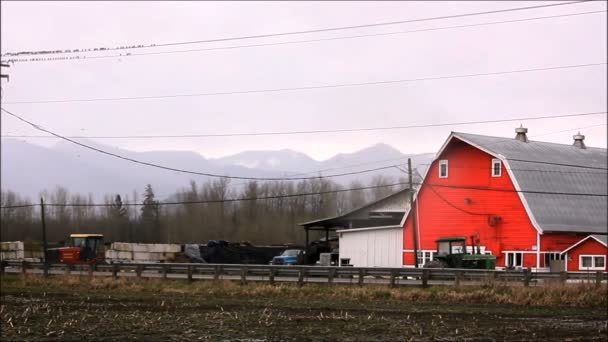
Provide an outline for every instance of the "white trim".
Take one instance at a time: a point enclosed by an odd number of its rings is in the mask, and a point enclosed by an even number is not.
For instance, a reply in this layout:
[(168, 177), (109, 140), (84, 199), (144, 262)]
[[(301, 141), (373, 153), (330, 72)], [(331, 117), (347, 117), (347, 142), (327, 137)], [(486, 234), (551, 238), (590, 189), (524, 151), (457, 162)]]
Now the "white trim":
[(534, 251), (529, 251), (513, 250), (503, 250), (502, 253), (518, 253), (531, 254), (535, 254), (538, 252)]
[(410, 252), (412, 253), (415, 251), (412, 249), (403, 249), (404, 254), (405, 252), (409, 252), (408, 253)]
[[(418, 253), (422, 253), (422, 258), (421, 258), (423, 261), (424, 262), (425, 257), (424, 253), (429, 253), (429, 261), (433, 261), (433, 254), (437, 252), (436, 250), (418, 250)], [(416, 264), (418, 260), (418, 256), (416, 254), (415, 259)], [(418, 264), (420, 268), (424, 266), (424, 263), (422, 264)]]
[(568, 248), (561, 252), (562, 254), (566, 253), (570, 250), (574, 248), (583, 242), (590, 238), (592, 238), (601, 244), (607, 247), (608, 247), (605, 243), (600, 240), (596, 238), (592, 235), (588, 235), (588, 236), (584, 238)]
[(536, 267), (537, 269), (540, 268), (540, 250), (541, 248), (540, 233), (537, 232), (537, 246), (536, 250), (537, 254)]
[(393, 225), (389, 226), (370, 227), (346, 229), (336, 230), (336, 233), (347, 233), (352, 232), (367, 231), (374, 230), (391, 229), (395, 229), (402, 228), (402, 226), (396, 225)]
[(525, 262), (524, 257), (525, 253), (521, 252), (513, 251), (515, 252), (504, 252), (503, 250), (504, 258), (504, 267), (509, 267), (508, 260), (509, 259), (508, 254), (514, 254), (513, 260), (514, 258), (514, 264), (516, 261), (515, 254), (521, 254), (521, 265), (512, 265), (512, 267), (526, 267), (524, 266)]
[(567, 252), (564, 256), (565, 264), (565, 270), (567, 273), (568, 269), (568, 255)]
[[(516, 190), (521, 202), (522, 203), (529, 218), (533, 226), (537, 231), (537, 233), (543, 234), (543, 231), (533, 215), (531, 210), (522, 192), (521, 193), (521, 188), (518, 183), (511, 170), (507, 160), (503, 160), (503, 162), (511, 180)], [(540, 246), (537, 247), (540, 248)]]
[[(502, 175), (502, 161), (499, 159), (494, 158), (492, 159), (491, 168), (491, 177), (501, 177)], [(496, 174), (494, 173), (495, 169), (495, 164), (498, 163), (499, 165), (498, 174)]]
[[(583, 255), (579, 255), (579, 271), (592, 270), (602, 270), (602, 271), (606, 269), (606, 255), (600, 255), (602, 254), (594, 255), (590, 254), (587, 254)], [(583, 267), (582, 259), (583, 257), (587, 257), (591, 258), (592, 263), (592, 267)], [(595, 266), (595, 258), (599, 258), (598, 257), (602, 258), (604, 261), (604, 266), (600, 267)]]
[(416, 222), (417, 238), (417, 249), (420, 250), (421, 246), (420, 240), (421, 242), (420, 223), (419, 207), (418, 203), (415, 207)]
[[(441, 159), (443, 160), (439, 160), (438, 174), (438, 178), (448, 178), (449, 176), (449, 163), (447, 159)], [(442, 176), (442, 165), (445, 165), (445, 176)]]

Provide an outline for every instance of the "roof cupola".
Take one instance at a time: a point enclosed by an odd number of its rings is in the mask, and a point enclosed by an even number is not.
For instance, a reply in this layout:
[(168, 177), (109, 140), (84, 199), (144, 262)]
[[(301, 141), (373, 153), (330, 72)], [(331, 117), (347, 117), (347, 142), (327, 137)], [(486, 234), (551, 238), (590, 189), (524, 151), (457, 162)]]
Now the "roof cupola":
[(527, 134), (528, 130), (529, 129), (522, 127), (524, 126), (520, 124), (520, 127), (515, 129), (516, 135), (515, 139), (524, 142), (528, 142)]

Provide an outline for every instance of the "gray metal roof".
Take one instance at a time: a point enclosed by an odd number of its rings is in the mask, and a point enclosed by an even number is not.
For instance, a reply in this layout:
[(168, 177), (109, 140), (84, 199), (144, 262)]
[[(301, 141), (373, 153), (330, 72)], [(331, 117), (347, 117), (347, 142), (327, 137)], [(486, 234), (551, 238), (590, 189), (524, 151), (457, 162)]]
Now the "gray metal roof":
[[(496, 137), (454, 132), (452, 136), (483, 149), (505, 161), (517, 183), (530, 210), (533, 219), (543, 231), (554, 232), (607, 233), (608, 227), (607, 199), (608, 191), (608, 155), (606, 149), (590, 147), (583, 149), (570, 145), (534, 141), (524, 142), (511, 138)], [(529, 193), (531, 192), (549, 192), (562, 194)], [(568, 194), (588, 194), (586, 195), (566, 195)]]

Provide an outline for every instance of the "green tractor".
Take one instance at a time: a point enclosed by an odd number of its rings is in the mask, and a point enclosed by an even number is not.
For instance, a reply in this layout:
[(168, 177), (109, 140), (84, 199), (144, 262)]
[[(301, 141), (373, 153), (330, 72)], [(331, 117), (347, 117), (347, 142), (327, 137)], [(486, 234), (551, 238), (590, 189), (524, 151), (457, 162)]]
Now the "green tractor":
[(437, 246), (437, 251), (432, 260), (424, 265), (425, 268), (450, 268), (473, 269), (495, 269), (496, 263), (496, 256), (491, 255), (481, 254), (479, 245), (479, 241), (477, 238), (477, 247), (475, 243), (475, 237), (471, 235), (472, 245), (472, 253), (467, 253), (466, 237), (446, 237), (436, 240)]

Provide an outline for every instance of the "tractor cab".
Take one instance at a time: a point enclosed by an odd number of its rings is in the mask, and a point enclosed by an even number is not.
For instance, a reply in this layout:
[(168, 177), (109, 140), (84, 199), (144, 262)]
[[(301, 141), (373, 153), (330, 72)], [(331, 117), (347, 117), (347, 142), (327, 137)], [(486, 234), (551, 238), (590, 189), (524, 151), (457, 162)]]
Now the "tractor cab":
[(104, 258), (104, 244), (103, 235), (99, 234), (71, 234), (69, 239), (66, 243), (65, 247), (50, 249), (48, 251), (47, 257), (49, 260), (63, 263), (76, 264), (94, 264), (103, 262)]
[(436, 240), (437, 246), (437, 252), (432, 261), (426, 267), (456, 268), (475, 269), (494, 269), (496, 264), (496, 257), (492, 255), (480, 254), (479, 240), (477, 243), (477, 253), (475, 250), (475, 237), (471, 236), (472, 244), (470, 253), (467, 249), (466, 237), (460, 236), (454, 237), (446, 237)]

